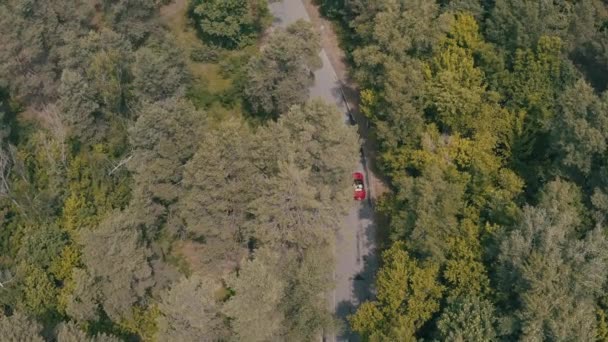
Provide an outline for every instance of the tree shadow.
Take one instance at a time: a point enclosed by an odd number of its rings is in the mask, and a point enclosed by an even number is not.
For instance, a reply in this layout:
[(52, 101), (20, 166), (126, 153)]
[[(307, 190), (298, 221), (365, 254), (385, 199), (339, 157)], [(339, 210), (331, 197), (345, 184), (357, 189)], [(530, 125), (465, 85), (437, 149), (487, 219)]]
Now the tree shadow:
[(351, 300), (344, 300), (337, 303), (336, 310), (336, 314), (338, 318), (342, 323), (341, 330), (336, 334), (339, 341), (361, 341), (360, 336), (352, 331), (348, 322), (348, 316), (354, 314), (359, 306), (363, 303), (375, 299), (375, 277), (378, 267), (378, 259), (376, 255), (376, 246), (375, 242), (376, 236), (374, 221), (374, 212), (369, 201), (361, 202), (357, 213), (357, 217), (361, 225), (357, 232), (357, 263), (361, 271), (350, 278)]

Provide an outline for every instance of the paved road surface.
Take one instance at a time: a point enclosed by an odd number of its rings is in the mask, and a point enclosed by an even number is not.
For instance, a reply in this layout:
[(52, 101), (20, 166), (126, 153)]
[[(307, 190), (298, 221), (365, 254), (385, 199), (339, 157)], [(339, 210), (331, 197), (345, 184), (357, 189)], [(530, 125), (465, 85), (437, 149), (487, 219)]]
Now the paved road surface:
[[(335, 290), (330, 294), (329, 303), (336, 313), (344, 322), (344, 330), (336, 336), (325, 336), (326, 341), (358, 341), (359, 339), (349, 331), (345, 318), (364, 300), (370, 297), (370, 290), (373, 283), (373, 276), (377, 267), (377, 260), (375, 254), (375, 226), (373, 220), (373, 211), (368, 200), (362, 202), (354, 202), (349, 214), (345, 217), (336, 237), (336, 246), (335, 250), (336, 260), (334, 277), (336, 284)], [(310, 88), (311, 98), (319, 97), (330, 103), (335, 103), (345, 116), (345, 124), (349, 124), (346, 106), (342, 98), (338, 78), (324, 50), (320, 55), (323, 62), (323, 67), (315, 72), (315, 84)], [(310, 20), (304, 6), (300, 0), (284, 0), (270, 4), (270, 8), (275, 17), (274, 26), (284, 27), (300, 19)], [(354, 171), (360, 171), (365, 173), (365, 162), (362, 157)]]

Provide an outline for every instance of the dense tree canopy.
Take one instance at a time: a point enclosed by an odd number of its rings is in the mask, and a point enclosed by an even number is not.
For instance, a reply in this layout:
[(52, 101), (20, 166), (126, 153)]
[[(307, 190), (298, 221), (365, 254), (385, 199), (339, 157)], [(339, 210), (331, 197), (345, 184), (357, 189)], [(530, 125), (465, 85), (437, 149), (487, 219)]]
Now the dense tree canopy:
[(312, 81), (312, 72), (320, 67), (320, 59), (318, 55), (320, 51), (320, 41), (311, 24), (300, 20), (291, 25), (285, 30), (277, 29), (270, 38), (259, 57), (252, 58), (247, 67), (247, 74), (248, 80), (245, 87), (245, 95), (248, 102), (254, 111), (275, 117), (286, 112), (293, 104), (302, 104), (308, 97), (308, 88)]
[(220, 288), (219, 284), (215, 284), (209, 279), (195, 275), (189, 278), (184, 278), (162, 294), (160, 298), (160, 309), (163, 313), (158, 317), (159, 332), (158, 339), (163, 340), (177, 340), (190, 341), (208, 339), (215, 340), (224, 338), (227, 332), (225, 324), (225, 318), (220, 311), (220, 302), (217, 297), (217, 293)]
[[(321, 102), (307, 102), (312, 72), (320, 66), (320, 38), (309, 23), (301, 21), (258, 40), (271, 21), (267, 2), (263, 0), (192, 1), (167, 5), (170, 1), (104, 0), (99, 2), (54, 0), (42, 3), (14, 0), (0, 2), (0, 267), (1, 341), (56, 341), (259, 340), (277, 339), (303, 342), (317, 337), (322, 330), (337, 326), (323, 296), (331, 289), (332, 242), (339, 215), (348, 208), (350, 175), (360, 149), (354, 129), (347, 127), (336, 109)], [(200, 63), (199, 55), (217, 57), (213, 63)], [(181, 20), (166, 20), (167, 12), (177, 11)], [(214, 92), (212, 101), (199, 100)], [(224, 85), (208, 84), (223, 78)]]
[[(450, 0), (434, 1), (327, 1), (321, 1), (324, 12), (342, 24), (354, 75), (361, 89), (361, 111), (371, 122), (379, 151), (378, 165), (385, 171), (394, 190), (379, 202), (379, 210), (387, 216), (393, 245), (388, 251), (402, 250), (409, 257), (400, 264), (437, 265), (437, 283), (446, 290), (439, 293), (434, 313), (419, 331), (415, 325), (399, 331), (386, 324), (386, 312), (394, 312), (381, 287), (386, 273), (396, 272), (392, 254), (387, 256), (377, 278), (378, 299), (362, 304), (351, 320), (352, 327), (368, 340), (402, 340), (416, 338), (455, 341), (520, 340), (600, 340), (606, 336), (605, 305), (602, 298), (606, 278), (604, 253), (606, 196), (605, 59), (603, 46), (608, 7), (601, 1)], [(386, 337), (406, 330), (409, 337)]]
[(0, 336), (3, 341), (18, 342), (22, 341), (43, 342), (44, 340), (41, 335), (42, 326), (37, 322), (33, 322), (20, 312), (17, 312), (10, 316), (4, 316), (0, 317)]
[(190, 11), (203, 38), (211, 43), (228, 48), (234, 48), (252, 43), (254, 40), (269, 23), (270, 17), (266, 0), (194, 0), (189, 3), (191, 7)]
[[(321, 37), (309, 22), (298, 21), (287, 27), (266, 30), (272, 21), (266, 0), (153, 0), (50, 1), (0, 0), (0, 341), (152, 341), (159, 340), (312, 341), (339, 326), (325, 298), (333, 286), (334, 235), (351, 203), (351, 174), (361, 149), (355, 130), (333, 106), (308, 98), (314, 73), (320, 66)], [(539, 341), (608, 340), (607, 266), (608, 158), (608, 7), (603, 1), (455, 0), (319, 0), (321, 11), (336, 21), (360, 97), (360, 112), (369, 123), (370, 144), (377, 167), (390, 183), (386, 194), (375, 202), (387, 235), (373, 298), (363, 302), (349, 318), (350, 327), (366, 341)]]

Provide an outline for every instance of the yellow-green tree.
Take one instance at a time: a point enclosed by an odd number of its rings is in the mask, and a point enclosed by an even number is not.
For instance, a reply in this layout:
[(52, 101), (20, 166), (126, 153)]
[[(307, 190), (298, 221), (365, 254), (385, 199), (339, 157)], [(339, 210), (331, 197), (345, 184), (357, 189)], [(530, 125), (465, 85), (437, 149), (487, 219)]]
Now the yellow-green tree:
[(378, 293), (376, 300), (363, 303), (355, 314), (349, 317), (350, 322), (354, 331), (360, 334), (368, 341), (416, 341), (416, 331), (436, 313), (440, 307), (439, 301), (444, 289), (437, 280), (439, 270), (438, 265), (431, 263), (421, 263), (410, 257), (405, 248), (405, 243), (397, 242), (389, 249), (383, 253), (384, 266), (378, 272), (376, 284)]

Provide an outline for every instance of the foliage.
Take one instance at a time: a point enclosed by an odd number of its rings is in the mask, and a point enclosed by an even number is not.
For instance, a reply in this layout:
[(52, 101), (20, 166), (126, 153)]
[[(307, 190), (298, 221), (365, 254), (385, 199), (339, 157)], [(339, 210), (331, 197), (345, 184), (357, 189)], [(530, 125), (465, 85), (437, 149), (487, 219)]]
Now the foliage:
[(37, 4), (28, 1), (12, 0), (0, 3), (0, 36), (2, 36), (2, 47), (0, 51), (0, 87), (7, 88), (13, 96), (27, 103), (41, 106), (56, 95), (58, 75), (56, 66), (59, 50), (68, 43), (64, 34), (69, 33), (77, 37), (88, 32), (92, 9), (89, 3), (85, 1), (49, 1)]
[(196, 25), (204, 41), (223, 47), (230, 48), (242, 47), (245, 45), (253, 43), (255, 39), (266, 27), (269, 23), (270, 17), (266, 0), (195, 0), (190, 3), (190, 15), (196, 21)]
[(308, 88), (312, 80), (312, 73), (322, 65), (318, 55), (320, 51), (320, 38), (309, 23), (300, 20), (292, 24), (284, 30), (278, 29), (274, 31), (260, 55), (252, 58), (247, 67), (247, 80), (244, 91), (246, 99), (254, 112), (260, 113), (272, 117), (276, 117), (287, 112), (293, 104), (303, 104), (308, 96)]
[(181, 185), (185, 165), (194, 154), (205, 118), (203, 114), (195, 109), (189, 102), (178, 98), (170, 98), (163, 101), (147, 104), (141, 108), (138, 118), (129, 129), (129, 139), (133, 150), (132, 155), (124, 158), (127, 166), (133, 173), (133, 199), (131, 205), (131, 212), (137, 219), (146, 224), (150, 234), (157, 232), (159, 222), (165, 215), (171, 204), (175, 203), (181, 190)]
[(73, 322), (66, 323), (62, 323), (58, 326), (57, 331), (57, 342), (81, 342), (85, 341), (90, 342), (119, 342), (120, 340), (113, 336), (102, 333), (96, 335), (92, 337), (90, 337)]
[(329, 291), (333, 280), (330, 274), (326, 272), (324, 265), (333, 264), (333, 258), (325, 247), (308, 249), (300, 262), (290, 262), (287, 272), (292, 276), (288, 277), (286, 292), (280, 307), (285, 313), (285, 320), (283, 324), (285, 329), (284, 339), (294, 341), (305, 341), (314, 340), (321, 332), (335, 330), (334, 318), (328, 309), (325, 297), (320, 295)]
[(157, 333), (158, 329), (157, 324), (157, 319), (160, 314), (159, 308), (155, 305), (149, 305), (147, 308), (140, 305), (132, 306), (132, 314), (130, 318), (122, 320), (119, 324), (122, 329), (136, 336), (140, 336), (143, 341), (154, 341), (154, 337)]
[(23, 305), (25, 311), (33, 315), (49, 317), (48, 316), (53, 314), (52, 311), (56, 305), (57, 295), (57, 290), (53, 283), (53, 279), (43, 270), (37, 266), (22, 264), (21, 267), (24, 274), (23, 281), (24, 282)]
[(319, 101), (313, 101), (301, 106), (295, 106), (275, 123), (270, 124), (267, 131), (259, 130), (259, 144), (254, 151), (256, 156), (256, 166), (269, 176), (260, 186), (266, 196), (256, 198), (249, 206), (253, 219), (255, 238), (266, 243), (285, 244), (300, 248), (306, 248), (331, 241), (332, 229), (338, 226), (335, 213), (344, 211), (351, 194), (347, 192), (352, 170), (357, 158), (358, 143), (355, 132), (343, 124), (343, 116), (333, 108)]
[(251, 134), (241, 122), (235, 121), (226, 121), (219, 126), (217, 130), (210, 130), (203, 135), (203, 140), (208, 143), (201, 145), (184, 169), (184, 179), (185, 199), (181, 204), (181, 216), (184, 222), (186, 231), (204, 240), (206, 246), (203, 257), (208, 262), (219, 261), (232, 256), (223, 254), (229, 251), (237, 251), (236, 246), (244, 240), (243, 226), (248, 214), (248, 205), (257, 195), (256, 187), (261, 180), (254, 167), (249, 156)]
[(605, 134), (608, 123), (607, 111), (608, 107), (608, 100), (605, 96), (601, 98), (596, 95), (591, 87), (584, 81), (580, 79), (576, 84), (564, 91), (559, 100), (555, 119), (551, 125), (550, 132), (557, 159), (562, 164), (564, 169), (573, 168), (577, 169), (580, 173), (588, 175), (591, 171), (592, 165), (596, 165), (596, 160), (606, 151), (606, 138)]
[(440, 317), (437, 324), (441, 341), (473, 341), (477, 342), (486, 341), (493, 341), (497, 340), (496, 332), (494, 327), (497, 321), (492, 303), (486, 300), (475, 297), (463, 297), (452, 301)]
[[(549, 340), (594, 339), (597, 318), (605, 332), (605, 310), (598, 310), (598, 289), (603, 283), (603, 227), (608, 200), (606, 196), (604, 118), (605, 76), (600, 65), (604, 65), (606, 5), (596, 0), (534, 2), (519, 0), (476, 1), (472, 0), (410, 1), (319, 1), (326, 13), (339, 21), (352, 52), (353, 74), (361, 89), (361, 112), (369, 120), (377, 146), (379, 167), (388, 175), (392, 191), (379, 204), (379, 210), (387, 216), (393, 244), (402, 246), (411, 260), (419, 263), (434, 262), (438, 268), (438, 283), (445, 288), (446, 300), (440, 302), (436, 319), (419, 331), (410, 328), (408, 337), (391, 337), (383, 321), (391, 303), (364, 303), (351, 321), (353, 328), (373, 340), (433, 339), (448, 340), (545, 339)], [(599, 275), (594, 281), (584, 276), (591, 273)]]
[(437, 282), (438, 267), (434, 264), (421, 265), (409, 256), (403, 243), (399, 242), (394, 244), (382, 255), (384, 264), (378, 273), (376, 284), (378, 293), (376, 301), (366, 302), (361, 305), (356, 314), (350, 317), (350, 321), (354, 330), (370, 341), (386, 341), (390, 340), (415, 341), (415, 332), (439, 310), (439, 300), (442, 295), (443, 287)]
[(144, 295), (147, 289), (153, 285), (152, 272), (147, 259), (149, 252), (146, 247), (142, 246), (141, 235), (137, 230), (137, 226), (133, 218), (124, 212), (114, 211), (109, 214), (96, 229), (83, 235), (81, 242), (83, 246), (83, 262), (90, 271), (95, 282), (89, 291), (99, 290), (104, 311), (114, 320), (118, 320), (123, 317), (130, 318), (131, 314), (130, 308)]
[(256, 258), (252, 261), (247, 262), (240, 271), (237, 277), (229, 279), (228, 286), (234, 291), (235, 295), (229, 299), (223, 310), (232, 320), (231, 324), (239, 341), (263, 341), (277, 339), (284, 319), (283, 312), (276, 310), (284, 294), (286, 285), (283, 276), (278, 253), (267, 250), (258, 250)]
[(209, 339), (216, 340), (225, 336), (227, 332), (225, 321), (220, 311), (220, 303), (216, 297), (218, 287), (211, 280), (197, 275), (194, 275), (188, 278), (184, 278), (161, 295), (159, 309), (161, 313), (158, 317), (159, 332), (157, 336), (158, 340), (194, 340)]
[[(341, 216), (352, 206), (351, 174), (360, 150), (357, 135), (336, 109), (319, 101), (307, 102), (312, 74), (320, 65), (320, 37), (309, 23), (300, 21), (260, 39), (271, 20), (266, 0), (194, 0), (188, 8), (163, 0), (42, 1), (0, 0), (0, 227), (0, 341), (58, 341), (175, 340), (309, 341), (339, 327), (324, 298), (332, 286), (332, 247)], [(361, 92), (361, 112), (369, 123), (366, 139), (377, 149), (370, 155), (389, 182), (388, 192), (376, 208), (386, 217), (390, 236), (377, 277), (377, 297), (362, 304), (350, 320), (353, 330), (372, 341), (603, 340), (607, 335), (605, 225), (608, 209), (606, 94), (608, 55), (608, 7), (603, 1), (451, 0), (317, 0), (340, 27), (353, 78)], [(198, 39), (164, 27), (175, 9), (197, 29), (203, 48), (187, 46)]]
[[(580, 237), (577, 228), (581, 221), (575, 207), (579, 203), (575, 200), (569, 203), (571, 193), (562, 190), (551, 182), (539, 207), (527, 207), (519, 224), (502, 243), (500, 259), (500, 274), (503, 284), (511, 283), (504, 291), (518, 300), (511, 302), (519, 324), (516, 334), (522, 338), (542, 339), (546, 338), (558, 340), (583, 337), (591, 340), (595, 334), (596, 325), (594, 300), (601, 292), (605, 282), (606, 268), (605, 239), (603, 231), (599, 226)], [(559, 197), (550, 196), (554, 191), (562, 191)], [(561, 298), (560, 302), (553, 299)], [(554, 207), (558, 203), (560, 207)]]
[(23, 314), (19, 312), (15, 312), (10, 316), (3, 315), (0, 319), (0, 338), (2, 341), (13, 342), (29, 341), (36, 342), (43, 342), (44, 340), (41, 335), (42, 327), (39, 323), (33, 321)]
[(135, 92), (142, 100), (157, 101), (165, 99), (177, 95), (183, 95), (190, 76), (187, 71), (185, 59), (180, 50), (170, 41), (171, 37), (167, 36), (155, 40), (151, 40), (149, 44), (137, 50), (135, 57), (133, 73)]

